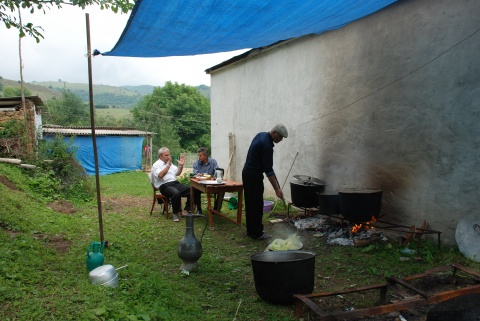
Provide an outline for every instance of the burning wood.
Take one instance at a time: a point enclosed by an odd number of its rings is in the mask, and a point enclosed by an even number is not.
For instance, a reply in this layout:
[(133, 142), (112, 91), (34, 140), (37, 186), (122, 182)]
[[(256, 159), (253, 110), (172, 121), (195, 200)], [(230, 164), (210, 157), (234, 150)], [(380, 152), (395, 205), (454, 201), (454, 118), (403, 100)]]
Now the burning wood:
[(376, 231), (376, 229), (369, 223), (376, 221), (375, 217), (372, 217), (372, 221), (361, 224), (348, 225), (329, 219), (329, 217), (322, 215), (316, 215), (318, 216), (295, 220), (294, 224), (297, 229), (301, 229), (313, 231), (322, 231), (327, 237), (327, 242), (331, 244), (347, 246), (361, 246), (382, 240), (387, 240), (383, 232)]
[(354, 224), (350, 230), (350, 232), (354, 234), (358, 232), (359, 230), (364, 229), (374, 229), (374, 227), (370, 225), (368, 225), (372, 222), (378, 221), (377, 220), (373, 215), (371, 219), (369, 222)]

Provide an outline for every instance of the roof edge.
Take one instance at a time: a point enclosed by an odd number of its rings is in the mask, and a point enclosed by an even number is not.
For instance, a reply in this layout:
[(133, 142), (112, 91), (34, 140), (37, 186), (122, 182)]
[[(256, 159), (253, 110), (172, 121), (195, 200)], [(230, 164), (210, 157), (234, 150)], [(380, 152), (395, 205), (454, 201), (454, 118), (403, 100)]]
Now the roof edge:
[(239, 55), (235, 56), (230, 59), (209, 68), (205, 70), (205, 73), (210, 74), (225, 68), (236, 63), (249, 59), (266, 52), (274, 49), (280, 46), (286, 45), (295, 40), (302, 38), (303, 37), (296, 37), (298, 38), (293, 38), (285, 40), (282, 40), (270, 45), (262, 47), (252, 49), (246, 52)]

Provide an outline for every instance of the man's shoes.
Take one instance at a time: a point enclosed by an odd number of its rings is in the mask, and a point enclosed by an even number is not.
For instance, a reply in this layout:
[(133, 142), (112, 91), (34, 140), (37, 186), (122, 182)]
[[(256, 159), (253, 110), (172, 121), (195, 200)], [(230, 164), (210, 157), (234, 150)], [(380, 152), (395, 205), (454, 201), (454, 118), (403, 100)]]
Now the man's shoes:
[(260, 237), (256, 238), (256, 240), (267, 240), (271, 238), (272, 236), (264, 232)]
[(177, 215), (173, 215), (173, 221), (175, 222), (179, 222), (180, 220), (178, 216)]
[(200, 214), (201, 215), (202, 214), (202, 210), (200, 209), (199, 209), (196, 214)]

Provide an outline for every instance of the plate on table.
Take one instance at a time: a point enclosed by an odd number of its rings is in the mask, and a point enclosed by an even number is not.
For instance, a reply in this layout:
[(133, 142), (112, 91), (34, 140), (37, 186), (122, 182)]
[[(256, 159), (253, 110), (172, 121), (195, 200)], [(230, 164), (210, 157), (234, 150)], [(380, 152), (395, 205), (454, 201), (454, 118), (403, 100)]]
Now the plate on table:
[(224, 185), (225, 183), (225, 181), (221, 182), (220, 183), (214, 180), (202, 180), (204, 181), (199, 181), (199, 183), (207, 185)]

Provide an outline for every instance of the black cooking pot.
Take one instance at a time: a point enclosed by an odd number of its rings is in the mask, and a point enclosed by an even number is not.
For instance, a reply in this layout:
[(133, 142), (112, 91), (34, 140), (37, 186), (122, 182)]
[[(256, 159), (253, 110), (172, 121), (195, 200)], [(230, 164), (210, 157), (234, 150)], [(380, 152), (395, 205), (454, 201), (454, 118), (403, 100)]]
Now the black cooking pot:
[(318, 198), (317, 193), (323, 193), (325, 189), (326, 183), (325, 181), (312, 177), (303, 175), (293, 175), (294, 179), (291, 183), (290, 181), (291, 193), (292, 204), (298, 207), (309, 208), (314, 208), (318, 207)]
[(339, 195), (337, 194), (331, 194), (333, 195), (328, 194), (316, 193), (318, 194), (319, 206), (319, 214), (327, 215), (332, 214), (340, 214), (340, 204)]
[(271, 303), (280, 304), (286, 304), (294, 301), (293, 294), (311, 294), (314, 288), (315, 266), (315, 258), (316, 254), (314, 252), (299, 250), (293, 250), (289, 251), (273, 251), (257, 253), (251, 256), (251, 260), (256, 290), (258, 294), (262, 299)]
[(338, 190), (340, 205), (340, 212), (344, 218), (353, 223), (361, 223), (371, 221), (373, 217), (378, 218), (380, 213), (382, 196), (383, 192), (379, 189), (367, 188), (347, 188)]

